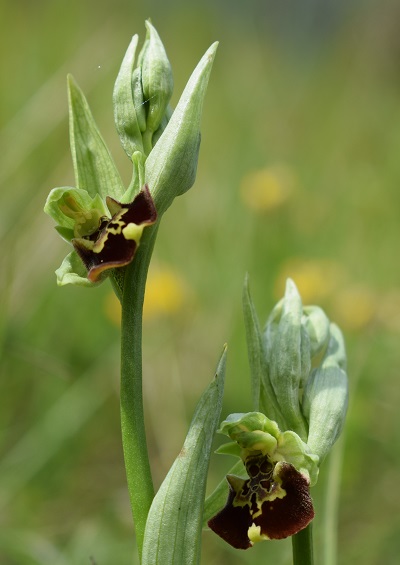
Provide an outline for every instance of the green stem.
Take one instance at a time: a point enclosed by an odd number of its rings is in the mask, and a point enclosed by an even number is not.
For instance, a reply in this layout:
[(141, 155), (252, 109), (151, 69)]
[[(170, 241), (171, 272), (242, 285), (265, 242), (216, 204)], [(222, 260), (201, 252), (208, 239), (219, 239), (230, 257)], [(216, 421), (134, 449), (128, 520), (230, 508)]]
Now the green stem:
[(307, 527), (296, 534), (292, 538), (293, 565), (313, 565), (313, 551), (312, 528), (312, 522)]
[(324, 519), (324, 565), (336, 565), (337, 561), (337, 541), (338, 519), (339, 496), (340, 488), (343, 450), (343, 437), (341, 437), (330, 454), (329, 459), (328, 476), (326, 490), (325, 521)]
[(120, 393), (122, 438), (126, 472), (131, 506), (135, 525), (137, 545), (140, 559), (142, 551), (144, 533), (148, 512), (154, 496), (154, 492), (146, 440), (142, 391), (142, 315), (145, 287), (148, 269), (157, 233), (157, 224), (144, 232), (139, 248), (133, 261), (126, 270), (122, 300), (121, 355), (121, 389)]

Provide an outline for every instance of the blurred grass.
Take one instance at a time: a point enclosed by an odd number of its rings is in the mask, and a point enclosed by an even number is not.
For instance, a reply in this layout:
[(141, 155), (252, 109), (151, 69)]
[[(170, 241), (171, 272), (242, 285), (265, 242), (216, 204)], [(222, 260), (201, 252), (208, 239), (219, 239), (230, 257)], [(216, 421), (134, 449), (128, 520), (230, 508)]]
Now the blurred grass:
[[(118, 67), (133, 32), (144, 36), (144, 19), (150, 15), (165, 43), (175, 74), (175, 103), (193, 67), (212, 40), (221, 41), (206, 101), (198, 178), (194, 189), (176, 202), (163, 220), (155, 253), (156, 263), (175, 273), (185, 288), (185, 298), (175, 310), (148, 317), (145, 326), (145, 390), (150, 443), (156, 483), (160, 483), (181, 445), (196, 400), (210, 378), (223, 342), (229, 341), (229, 355), (224, 414), (251, 409), (240, 291), (245, 272), (249, 271), (254, 300), (263, 319), (280, 295), (284, 276), (292, 275), (309, 302), (318, 301), (346, 333), (352, 396), (345, 440), (340, 508), (339, 563), (390, 564), (399, 562), (400, 496), (397, 487), (400, 459), (398, 432), (400, 426), (398, 372), (400, 364), (400, 268), (398, 257), (400, 194), (400, 44), (397, 27), (400, 10), (396, 1), (335, 2), (209, 1), (198, 4), (176, 0), (140, 2), (19, 1), (1, 3), (0, 113), (1, 179), (0, 235), (2, 246), (0, 309), (1, 384), (0, 407), (0, 563), (5, 565), (87, 563), (93, 558), (98, 565), (132, 562), (134, 543), (122, 461), (118, 407), (119, 335), (114, 316), (110, 316), (110, 289), (106, 284), (94, 291), (56, 287), (53, 273), (67, 251), (41, 210), (50, 187), (74, 184), (68, 144), (65, 74), (71, 71), (88, 96), (94, 115), (126, 180), (130, 167), (118, 143), (112, 120), (111, 93)], [(290, 563), (290, 542), (260, 544), (248, 552), (236, 553), (215, 537), (205, 532), (202, 562), (208, 565), (273, 562)], [(211, 466), (210, 489), (227, 469), (227, 461), (217, 456)], [(324, 475), (315, 490), (317, 513), (322, 518), (324, 503)], [(317, 550), (322, 556), (322, 519), (315, 527)], [(255, 191), (251, 173), (263, 170), (261, 185)], [(271, 192), (288, 195), (272, 207)], [(262, 198), (263, 206), (249, 205), (249, 189), (253, 198)], [(283, 185), (290, 176), (290, 191)]]

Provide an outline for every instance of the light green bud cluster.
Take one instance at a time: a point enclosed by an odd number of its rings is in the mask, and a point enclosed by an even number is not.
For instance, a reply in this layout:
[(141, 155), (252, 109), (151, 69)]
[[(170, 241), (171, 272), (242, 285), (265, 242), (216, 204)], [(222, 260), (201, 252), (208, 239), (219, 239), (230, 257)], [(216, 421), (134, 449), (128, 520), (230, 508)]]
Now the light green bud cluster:
[(138, 35), (133, 36), (122, 63), (114, 88), (113, 96), (115, 124), (125, 151), (131, 159), (136, 152), (141, 152), (147, 156), (165, 128), (172, 113), (169, 104), (173, 89), (173, 83), (172, 70), (163, 45), (157, 31), (148, 20), (146, 24), (147, 32), (145, 42), (135, 64)]
[[(280, 429), (294, 431), (321, 460), (325, 457), (339, 436), (345, 419), (348, 401), (348, 383), (346, 371), (346, 357), (343, 337), (338, 327), (330, 322), (323, 310), (316, 306), (303, 306), (299, 293), (293, 281), (288, 279), (284, 297), (274, 308), (267, 321), (264, 332), (260, 331), (249, 294), (245, 293), (244, 307), (252, 378), (259, 388), (259, 409), (278, 422)], [(253, 359), (258, 360), (257, 367)]]

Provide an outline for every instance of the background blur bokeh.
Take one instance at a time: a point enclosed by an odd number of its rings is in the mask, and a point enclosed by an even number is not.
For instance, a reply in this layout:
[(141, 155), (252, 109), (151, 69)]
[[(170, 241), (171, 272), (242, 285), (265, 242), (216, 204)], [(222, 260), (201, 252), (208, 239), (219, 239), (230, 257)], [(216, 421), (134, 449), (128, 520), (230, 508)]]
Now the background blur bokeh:
[[(133, 32), (144, 36), (144, 18), (151, 17), (166, 47), (175, 75), (174, 105), (199, 57), (214, 40), (221, 41), (204, 108), (202, 145), (196, 186), (167, 212), (159, 234), (147, 294), (144, 336), (146, 410), (155, 480), (158, 486), (180, 448), (198, 396), (211, 378), (224, 341), (230, 346), (223, 414), (251, 409), (244, 331), (241, 310), (241, 289), (246, 270), (250, 274), (253, 297), (263, 323), (289, 275), (297, 282), (305, 303), (319, 303), (343, 329), (347, 337), (351, 401), (344, 441), (339, 534), (339, 564), (397, 564), (400, 551), (399, 433), (400, 429), (400, 268), (398, 247), (400, 238), (400, 6), (397, 1), (375, 0), (202, 0), (112, 0), (3, 0), (0, 4), (0, 199), (1, 270), (0, 275), (1, 392), (0, 397), (0, 565), (132, 564), (134, 539), (123, 466), (119, 424), (119, 312), (108, 283), (93, 291), (56, 286), (54, 273), (68, 249), (42, 211), (47, 192), (53, 187), (74, 184), (68, 141), (66, 74), (71, 71), (87, 96), (95, 117), (125, 179), (129, 179), (129, 163), (119, 145), (112, 118), (111, 93), (121, 60)], [(211, 533), (205, 533), (202, 564), (290, 564), (290, 541), (259, 544), (248, 552), (236, 552)], [(227, 470), (231, 461), (215, 456), (211, 464), (210, 490)], [(314, 492), (317, 514), (324, 515), (324, 471)], [(320, 556), (323, 544), (321, 520), (315, 526), (316, 549)]]

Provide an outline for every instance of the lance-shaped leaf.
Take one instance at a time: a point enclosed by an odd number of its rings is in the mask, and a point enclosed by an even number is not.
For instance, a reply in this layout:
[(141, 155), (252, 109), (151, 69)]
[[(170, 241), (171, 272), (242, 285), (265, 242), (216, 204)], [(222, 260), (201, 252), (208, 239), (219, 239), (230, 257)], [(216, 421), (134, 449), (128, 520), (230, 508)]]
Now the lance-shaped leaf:
[(319, 456), (321, 460), (326, 456), (341, 433), (347, 411), (348, 399), (348, 381), (346, 371), (346, 355), (343, 337), (341, 332), (335, 324), (331, 324), (329, 345), (321, 365), (313, 371), (307, 383), (303, 398), (303, 411), (309, 423), (309, 433), (307, 442), (311, 450)]
[[(143, 151), (142, 137), (135, 105), (133, 97), (134, 89), (137, 90), (136, 79), (133, 84), (133, 69), (135, 61), (135, 56), (138, 40), (138, 35), (134, 35), (132, 39), (121, 65), (115, 84), (113, 94), (114, 117), (115, 125), (123, 148), (130, 159), (135, 151)], [(140, 78), (140, 69), (137, 68), (135, 76)], [(138, 110), (144, 113), (144, 109), (140, 106)], [(139, 83), (140, 91), (141, 87)]]
[(270, 380), (265, 348), (259, 322), (250, 293), (249, 284), (249, 277), (246, 275), (243, 291), (243, 308), (249, 363), (250, 367), (252, 395), (253, 399), (253, 408), (256, 412), (260, 409), (272, 419), (278, 422), (281, 427), (284, 427), (284, 419), (280, 411), (276, 398), (275, 393)]
[(193, 185), (196, 174), (200, 140), (200, 123), (204, 98), (218, 43), (214, 43), (200, 61), (189, 80), (174, 112), (167, 126), (151, 152), (146, 162), (146, 182), (149, 186), (159, 215), (160, 217), (170, 205), (175, 197), (184, 193)]
[(152, 503), (146, 525), (142, 559), (142, 565), (197, 565), (200, 560), (201, 534), (206, 481), (212, 442), (219, 420), (221, 408), (226, 360), (226, 350), (224, 350), (216, 372), (215, 378), (203, 394), (198, 404), (182, 449), (167, 475)]
[(68, 80), (70, 131), (70, 143), (77, 188), (84, 189), (93, 197), (98, 194), (105, 200), (109, 196), (119, 199), (124, 191), (122, 181), (112, 158), (94, 120), (88, 104), (84, 95), (70, 74)]

